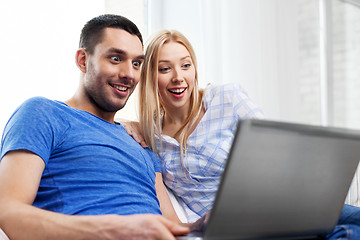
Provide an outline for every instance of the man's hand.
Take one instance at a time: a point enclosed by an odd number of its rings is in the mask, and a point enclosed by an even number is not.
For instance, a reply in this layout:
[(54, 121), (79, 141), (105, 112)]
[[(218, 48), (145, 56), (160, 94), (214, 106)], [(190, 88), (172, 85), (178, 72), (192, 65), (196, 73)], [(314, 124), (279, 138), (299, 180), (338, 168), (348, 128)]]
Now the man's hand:
[(115, 234), (109, 238), (111, 239), (140, 239), (149, 240), (158, 239), (175, 240), (174, 236), (187, 234), (189, 232), (189, 228), (177, 223), (171, 221), (162, 216), (158, 215), (146, 214), (142, 214), (138, 215), (121, 216), (115, 215), (108, 215), (109, 219), (107, 219), (108, 223), (106, 224), (109, 228), (109, 233), (113, 232)]

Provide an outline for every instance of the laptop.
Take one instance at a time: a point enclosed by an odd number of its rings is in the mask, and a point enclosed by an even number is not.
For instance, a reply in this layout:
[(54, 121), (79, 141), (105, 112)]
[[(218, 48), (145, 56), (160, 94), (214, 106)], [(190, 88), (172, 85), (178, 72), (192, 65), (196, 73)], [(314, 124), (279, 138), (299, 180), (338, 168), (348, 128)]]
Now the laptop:
[(187, 236), (178, 237), (177, 239), (242, 239), (318, 239), (327, 234), (332, 232), (339, 218), (348, 191), (360, 159), (360, 131), (339, 128), (315, 126), (310, 125), (263, 120), (241, 120), (238, 125), (227, 163), (225, 167), (214, 204), (203, 232), (191, 233)]

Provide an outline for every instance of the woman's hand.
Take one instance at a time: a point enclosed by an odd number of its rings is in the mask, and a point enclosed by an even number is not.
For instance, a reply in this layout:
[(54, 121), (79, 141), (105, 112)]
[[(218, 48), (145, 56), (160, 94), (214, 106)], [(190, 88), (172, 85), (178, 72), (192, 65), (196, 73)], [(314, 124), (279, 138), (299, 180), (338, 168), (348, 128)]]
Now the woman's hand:
[(120, 122), (124, 127), (129, 135), (133, 137), (135, 141), (139, 143), (143, 148), (147, 148), (148, 146), (145, 141), (139, 122), (133, 121), (121, 120)]
[(210, 214), (210, 211), (208, 211), (208, 212), (195, 222), (186, 225), (190, 227), (190, 231), (193, 232), (204, 232), (208, 222)]

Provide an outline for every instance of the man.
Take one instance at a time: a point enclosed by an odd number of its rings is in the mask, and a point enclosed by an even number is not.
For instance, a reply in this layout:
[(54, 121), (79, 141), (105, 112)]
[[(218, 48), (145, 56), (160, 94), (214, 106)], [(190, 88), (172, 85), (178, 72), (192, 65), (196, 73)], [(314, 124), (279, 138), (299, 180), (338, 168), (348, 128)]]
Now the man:
[(76, 63), (81, 72), (80, 85), (72, 98), (65, 102), (54, 101), (39, 97), (30, 99), (16, 110), (5, 128), (1, 145), (0, 180), (0, 226), (11, 239), (141, 239), (173, 239), (175, 235), (188, 233), (188, 229), (161, 216), (158, 198), (164, 215), (170, 217), (174, 216), (173, 209), (167, 212), (170, 203), (162, 182), (158, 161), (149, 150), (145, 150), (130, 137), (122, 126), (114, 122), (115, 113), (124, 107), (140, 78), (140, 67), (143, 60), (143, 45), (141, 35), (135, 24), (123, 17), (115, 15), (102, 15), (91, 20), (84, 26), (80, 39), (80, 48), (76, 53)]

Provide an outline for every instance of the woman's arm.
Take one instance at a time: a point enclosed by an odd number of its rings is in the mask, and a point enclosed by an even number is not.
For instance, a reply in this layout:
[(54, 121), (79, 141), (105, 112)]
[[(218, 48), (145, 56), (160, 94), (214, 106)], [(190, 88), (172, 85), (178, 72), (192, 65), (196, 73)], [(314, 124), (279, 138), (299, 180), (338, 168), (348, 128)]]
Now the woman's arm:
[[(160, 208), (163, 214), (163, 216), (171, 220), (176, 222), (181, 223), (181, 222), (176, 213), (171, 202), (164, 184), (163, 183), (162, 178), (162, 174), (160, 173), (156, 173), (156, 188), (158, 197), (160, 204)], [(210, 212), (207, 212), (206, 214), (195, 222), (191, 223), (183, 223), (183, 226), (185, 226), (189, 227), (191, 231), (203, 231), (205, 228), (207, 224), (209, 217)]]
[(165, 186), (163, 182), (162, 175), (160, 172), (156, 172), (155, 187), (157, 192), (157, 196), (160, 203), (160, 209), (164, 217), (165, 217), (175, 222), (180, 223), (181, 223), (180, 219), (179, 219), (173, 206)]

